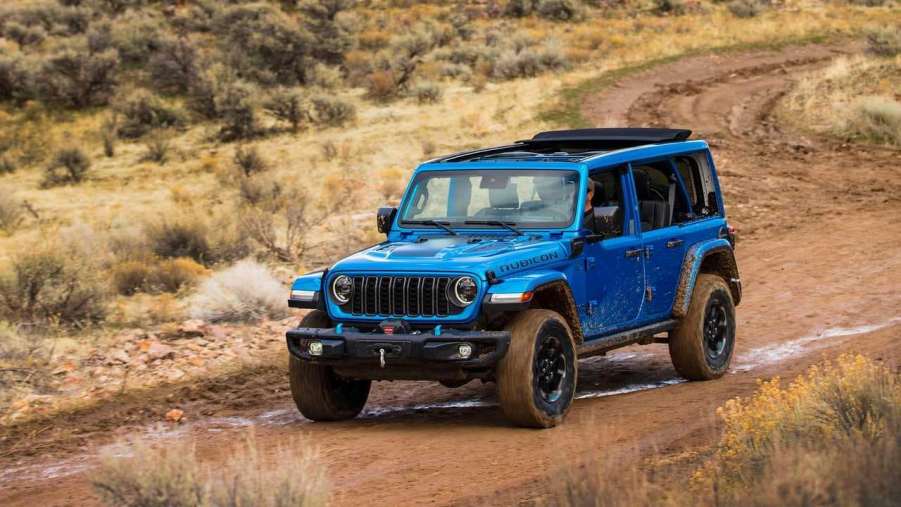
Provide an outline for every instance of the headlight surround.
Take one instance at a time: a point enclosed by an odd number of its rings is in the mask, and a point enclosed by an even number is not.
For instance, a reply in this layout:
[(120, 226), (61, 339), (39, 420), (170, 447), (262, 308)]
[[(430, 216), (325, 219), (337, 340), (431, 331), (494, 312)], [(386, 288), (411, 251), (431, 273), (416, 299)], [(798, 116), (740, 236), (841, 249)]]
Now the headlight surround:
[(453, 304), (459, 307), (466, 307), (474, 302), (478, 293), (478, 287), (474, 278), (469, 276), (463, 276), (456, 279), (453, 283), (448, 286), (448, 298)]
[(331, 290), (332, 296), (339, 305), (343, 305), (349, 302), (353, 292), (353, 282), (351, 278), (345, 275), (340, 275), (333, 280)]

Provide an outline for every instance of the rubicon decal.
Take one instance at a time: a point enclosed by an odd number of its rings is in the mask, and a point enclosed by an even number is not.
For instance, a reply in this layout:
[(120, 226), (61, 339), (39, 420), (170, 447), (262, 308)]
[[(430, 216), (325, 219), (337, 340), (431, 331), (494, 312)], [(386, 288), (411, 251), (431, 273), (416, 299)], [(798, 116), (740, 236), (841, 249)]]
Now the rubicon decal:
[(500, 270), (502, 273), (524, 268), (551, 261), (559, 258), (559, 253), (555, 251), (543, 254), (530, 258), (520, 260), (500, 266)]

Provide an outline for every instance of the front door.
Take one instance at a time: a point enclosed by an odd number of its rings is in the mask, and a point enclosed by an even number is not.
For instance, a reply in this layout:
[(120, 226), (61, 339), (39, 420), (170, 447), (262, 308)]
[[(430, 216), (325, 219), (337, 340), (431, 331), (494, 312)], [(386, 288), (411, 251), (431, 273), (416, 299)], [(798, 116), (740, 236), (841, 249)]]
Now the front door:
[(641, 310), (644, 290), (644, 252), (636, 223), (637, 218), (632, 199), (625, 198), (633, 192), (629, 184), (626, 168), (614, 168), (590, 175), (594, 185), (593, 207), (600, 230), (586, 232), (599, 233), (604, 239), (586, 243), (584, 251), (585, 273), (585, 302), (580, 309), (584, 325), (584, 333), (587, 339), (630, 327), (637, 319)]

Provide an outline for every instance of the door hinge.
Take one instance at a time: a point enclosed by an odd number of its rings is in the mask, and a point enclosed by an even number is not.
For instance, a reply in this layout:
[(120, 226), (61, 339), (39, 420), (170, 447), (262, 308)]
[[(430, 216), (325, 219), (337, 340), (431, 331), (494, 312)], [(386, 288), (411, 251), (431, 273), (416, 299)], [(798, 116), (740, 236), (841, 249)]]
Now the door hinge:
[(652, 302), (653, 298), (653, 288), (649, 286), (645, 288), (645, 295), (646, 299), (648, 302)]

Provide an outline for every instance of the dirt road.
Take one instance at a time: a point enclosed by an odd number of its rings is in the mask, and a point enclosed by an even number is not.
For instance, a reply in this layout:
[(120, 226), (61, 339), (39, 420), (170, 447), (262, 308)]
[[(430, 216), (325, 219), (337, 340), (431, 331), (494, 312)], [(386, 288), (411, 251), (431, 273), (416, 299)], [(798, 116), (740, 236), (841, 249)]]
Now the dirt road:
[[(685, 383), (674, 373), (664, 345), (633, 347), (581, 362), (577, 401), (565, 424), (552, 430), (538, 431), (510, 428), (496, 408), (493, 387), (473, 384), (454, 390), (432, 385), (402, 382), (377, 384), (363, 418), (336, 424), (312, 424), (297, 415), (283, 389), (278, 397), (259, 386), (259, 403), (160, 432), (130, 425), (128, 433), (146, 432), (158, 439), (198, 438), (198, 453), (214, 462), (246, 427), (253, 426), (265, 453), (299, 436), (319, 447), (339, 505), (366, 505), (508, 503), (541, 497), (553, 487), (553, 476), (599, 456), (623, 459), (623, 467), (650, 453), (671, 453), (716, 438), (714, 408), (731, 397), (751, 393), (758, 378), (793, 376), (824, 355), (844, 351), (861, 351), (895, 362), (901, 354), (901, 153), (886, 149), (842, 144), (804, 136), (776, 124), (770, 111), (799, 74), (824, 64), (844, 47), (809, 46), (773, 51), (687, 58), (624, 79), (614, 87), (587, 98), (582, 112), (597, 125), (660, 125), (693, 128), (715, 151), (731, 219), (739, 230), (738, 256), (746, 293), (739, 311), (738, 344), (732, 372), (717, 382)], [(110, 443), (108, 434), (61, 457), (24, 457), (14, 453), (0, 462), (0, 505), (55, 505), (92, 503), (86, 475), (100, 446)], [(271, 383), (287, 383), (281, 375), (272, 375)]]

